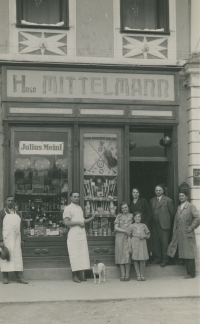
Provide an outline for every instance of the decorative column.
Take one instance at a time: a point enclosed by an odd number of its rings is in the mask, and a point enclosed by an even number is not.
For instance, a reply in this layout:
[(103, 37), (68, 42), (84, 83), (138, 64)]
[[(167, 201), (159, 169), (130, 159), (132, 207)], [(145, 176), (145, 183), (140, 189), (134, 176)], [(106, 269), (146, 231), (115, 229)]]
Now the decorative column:
[[(195, 56), (191, 56), (189, 62), (185, 67), (185, 71), (187, 78), (187, 85), (188, 89), (187, 98), (187, 107), (188, 115), (187, 119), (188, 127), (188, 149), (189, 155), (188, 162), (188, 182), (190, 189), (191, 201), (196, 207), (200, 214), (200, 64), (196, 58), (196, 53)], [(200, 226), (195, 230), (197, 245), (197, 261), (196, 259), (197, 270), (200, 271)]]

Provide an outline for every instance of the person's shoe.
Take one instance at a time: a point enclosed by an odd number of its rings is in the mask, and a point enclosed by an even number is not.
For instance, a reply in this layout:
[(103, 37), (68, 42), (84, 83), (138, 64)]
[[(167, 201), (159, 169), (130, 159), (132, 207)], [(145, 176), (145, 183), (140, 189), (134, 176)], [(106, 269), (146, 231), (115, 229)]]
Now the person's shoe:
[(125, 277), (121, 277), (120, 280), (121, 281), (125, 281)]
[(139, 275), (137, 278), (137, 281), (141, 281), (141, 277)]
[(17, 283), (26, 284), (28, 284), (28, 281), (27, 281), (22, 278), (18, 279), (17, 278)]
[(81, 281), (87, 281), (83, 276), (79, 275), (77, 275), (78, 279)]
[(130, 278), (129, 277), (125, 277), (125, 280), (123, 281), (130, 281)]
[(160, 264), (162, 262), (158, 260), (152, 260), (151, 259), (150, 264)]
[(184, 279), (191, 279), (196, 277), (194, 276), (188, 275), (183, 278)]
[(163, 262), (161, 265), (161, 267), (163, 267), (167, 266), (167, 263)]
[(9, 283), (8, 278), (3, 278), (3, 284), (8, 284)]
[(145, 281), (146, 280), (142, 275), (141, 277), (141, 281)]
[(81, 283), (81, 280), (76, 276), (74, 276), (73, 279), (73, 281), (77, 283)]

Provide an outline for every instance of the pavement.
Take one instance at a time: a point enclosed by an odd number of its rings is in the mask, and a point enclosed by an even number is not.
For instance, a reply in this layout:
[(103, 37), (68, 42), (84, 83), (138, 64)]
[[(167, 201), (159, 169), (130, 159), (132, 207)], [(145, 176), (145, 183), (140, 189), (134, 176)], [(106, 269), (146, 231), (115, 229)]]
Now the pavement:
[(200, 279), (199, 275), (195, 278), (191, 279), (183, 279), (183, 276), (155, 278), (150, 277), (146, 281), (140, 282), (133, 279), (128, 282), (120, 282), (119, 279), (107, 279), (105, 283), (94, 284), (93, 279), (87, 279), (87, 281), (79, 284), (75, 283), (71, 280), (30, 280), (27, 285), (17, 283), (13, 280), (7, 285), (0, 283), (0, 304), (7, 303), (21, 303), (63, 301), (115, 301), (133, 299), (166, 298), (186, 298), (191, 297), (195, 298), (200, 296)]

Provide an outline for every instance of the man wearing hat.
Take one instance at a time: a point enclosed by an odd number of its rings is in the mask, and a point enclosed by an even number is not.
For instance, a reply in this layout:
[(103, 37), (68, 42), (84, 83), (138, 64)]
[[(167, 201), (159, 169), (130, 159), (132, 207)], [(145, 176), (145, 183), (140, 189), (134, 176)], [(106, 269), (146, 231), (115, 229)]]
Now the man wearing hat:
[[(3, 284), (9, 284), (8, 277), (8, 273), (15, 271), (17, 282), (20, 283), (27, 284), (28, 282), (23, 279), (22, 275), (23, 269), (22, 252), (21, 248), (24, 244), (24, 235), (22, 225), (21, 217), (19, 213), (14, 210), (14, 196), (7, 196), (5, 201), (6, 205), (4, 209), (0, 211), (0, 247), (2, 250), (0, 253), (2, 259), (1, 270), (3, 278)], [(8, 250), (7, 252), (6, 247)]]

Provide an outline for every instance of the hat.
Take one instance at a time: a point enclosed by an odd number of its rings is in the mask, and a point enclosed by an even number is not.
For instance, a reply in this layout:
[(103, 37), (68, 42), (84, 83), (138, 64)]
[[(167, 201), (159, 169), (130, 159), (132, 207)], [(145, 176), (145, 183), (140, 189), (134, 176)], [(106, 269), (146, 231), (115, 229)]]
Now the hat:
[(0, 256), (2, 260), (6, 260), (9, 261), (10, 259), (10, 254), (8, 248), (5, 246), (3, 246), (0, 252)]

